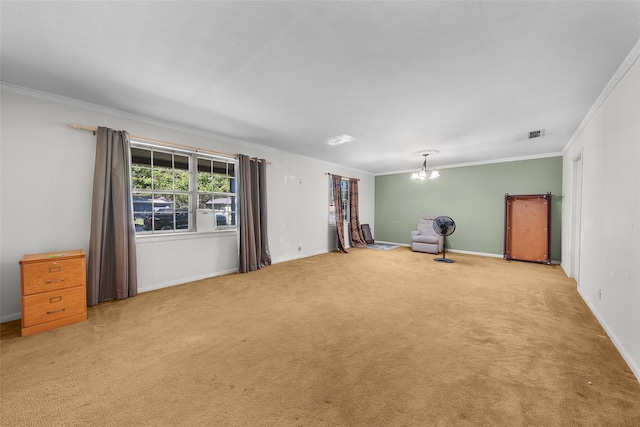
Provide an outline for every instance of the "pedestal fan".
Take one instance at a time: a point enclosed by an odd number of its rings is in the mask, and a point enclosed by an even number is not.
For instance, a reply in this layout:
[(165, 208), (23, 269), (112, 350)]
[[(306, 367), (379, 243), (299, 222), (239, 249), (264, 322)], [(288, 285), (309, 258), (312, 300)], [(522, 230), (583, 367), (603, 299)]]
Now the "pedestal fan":
[(433, 227), (435, 232), (439, 235), (443, 236), (443, 258), (434, 258), (434, 261), (452, 263), (455, 261), (446, 258), (446, 237), (454, 233), (456, 227), (455, 223), (453, 219), (447, 216), (437, 216), (433, 222)]

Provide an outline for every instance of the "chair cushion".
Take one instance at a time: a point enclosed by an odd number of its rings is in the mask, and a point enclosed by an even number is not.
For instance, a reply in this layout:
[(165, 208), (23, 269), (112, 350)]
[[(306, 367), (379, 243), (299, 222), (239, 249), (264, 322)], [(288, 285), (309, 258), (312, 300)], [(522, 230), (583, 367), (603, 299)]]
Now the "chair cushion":
[(424, 243), (428, 243), (437, 244), (438, 242), (438, 235), (433, 235), (419, 234), (413, 237), (412, 238), (412, 242)]

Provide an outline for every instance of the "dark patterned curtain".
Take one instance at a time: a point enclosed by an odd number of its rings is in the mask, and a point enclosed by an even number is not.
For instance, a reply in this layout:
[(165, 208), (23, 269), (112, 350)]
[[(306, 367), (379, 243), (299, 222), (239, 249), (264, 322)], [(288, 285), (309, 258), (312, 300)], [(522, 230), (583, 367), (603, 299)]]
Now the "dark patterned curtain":
[(331, 178), (332, 182), (333, 198), (336, 220), (337, 242), (337, 248), (340, 252), (344, 253), (348, 253), (345, 247), (344, 240), (344, 224), (342, 204), (341, 195), (341, 185), (342, 177), (338, 175), (333, 175), (332, 173)]
[(137, 294), (137, 270), (135, 236), (135, 228), (133, 220), (131, 187), (130, 182), (130, 145), (128, 133), (98, 126), (93, 187), (91, 222), (89, 249), (87, 264), (88, 272), (87, 295), (87, 305), (92, 306), (107, 300), (128, 298)]
[(352, 247), (363, 248), (367, 246), (361, 229), (359, 218), (358, 186), (358, 179), (353, 178), (349, 178), (349, 189), (350, 211), (349, 229), (350, 231), (350, 243)]
[(251, 161), (250, 157), (243, 155), (238, 155), (238, 170), (239, 184), (238, 189), (239, 211), (239, 264), (238, 271), (244, 273), (257, 270), (271, 264), (271, 258), (269, 249), (267, 227), (267, 204), (266, 181), (266, 160)]

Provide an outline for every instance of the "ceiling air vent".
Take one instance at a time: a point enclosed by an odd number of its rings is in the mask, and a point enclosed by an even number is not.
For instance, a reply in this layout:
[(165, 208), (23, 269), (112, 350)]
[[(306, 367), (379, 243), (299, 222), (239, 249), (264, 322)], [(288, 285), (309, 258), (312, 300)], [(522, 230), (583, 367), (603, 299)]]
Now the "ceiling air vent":
[(544, 129), (540, 130), (530, 131), (528, 137), (530, 139), (536, 138), (540, 137), (544, 135)]

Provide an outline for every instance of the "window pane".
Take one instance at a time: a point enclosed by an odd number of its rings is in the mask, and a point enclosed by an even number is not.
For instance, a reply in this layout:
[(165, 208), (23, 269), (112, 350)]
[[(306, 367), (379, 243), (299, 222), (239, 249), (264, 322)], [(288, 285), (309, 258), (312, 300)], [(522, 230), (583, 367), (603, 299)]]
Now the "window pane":
[(229, 178), (222, 176), (218, 175), (214, 175), (213, 178), (213, 191), (216, 192), (230, 192), (230, 187)]
[(342, 179), (341, 184), (341, 195), (343, 214), (343, 221), (348, 221), (349, 215), (349, 202), (348, 185), (348, 181)]
[(173, 211), (173, 194), (156, 194), (156, 198), (153, 201), (153, 209), (155, 212), (162, 211), (166, 212), (167, 211)]
[(228, 228), (232, 220), (231, 215), (231, 202), (236, 203), (230, 196), (222, 194), (214, 194), (212, 204), (213, 202), (213, 208), (216, 214), (216, 227), (221, 228)]
[(175, 209), (176, 211), (187, 212), (189, 211), (189, 195), (176, 195), (175, 198)]
[(201, 209), (211, 209), (213, 208), (212, 203), (212, 194), (208, 193), (206, 194), (198, 194), (198, 208)]
[(152, 212), (152, 197), (151, 193), (135, 193), (133, 196), (133, 208), (134, 212)]
[(212, 169), (211, 160), (203, 158), (198, 158), (197, 163), (197, 168), (198, 172), (203, 172), (212, 173)]
[(151, 150), (139, 148), (131, 148), (131, 161), (133, 165), (140, 165), (144, 166), (151, 167)]
[(185, 230), (190, 228), (189, 199), (189, 195), (175, 195), (176, 221), (176, 230)]
[(154, 151), (153, 156), (153, 164), (154, 168), (158, 167), (173, 168), (173, 163), (172, 155), (173, 154), (159, 151)]
[(180, 191), (189, 191), (189, 174), (188, 170), (186, 171), (177, 168), (174, 172), (174, 176), (175, 190)]
[(228, 175), (232, 177), (235, 177), (235, 167), (234, 163), (228, 163)]
[(336, 221), (335, 210), (334, 200), (333, 183), (331, 177), (329, 177), (329, 224), (331, 225), (335, 225)]
[(174, 230), (175, 219), (174, 218), (174, 209), (173, 196), (170, 194), (159, 194), (153, 202), (154, 210), (154, 214), (152, 218), (152, 229), (155, 230), (164, 230), (162, 231)]
[(147, 231), (151, 228), (150, 223), (152, 208), (152, 198), (151, 193), (137, 193), (133, 195), (133, 208), (135, 231)]
[(174, 182), (175, 190), (184, 191), (189, 191), (189, 157), (175, 154), (174, 157)]
[(335, 225), (336, 221), (336, 217), (334, 201), (332, 200), (331, 199), (329, 206), (329, 223)]
[(156, 190), (174, 190), (173, 181), (173, 170), (170, 168), (154, 168), (153, 173), (153, 188)]
[(197, 182), (198, 187), (197, 190), (203, 192), (211, 192), (213, 189), (213, 176), (211, 173), (199, 172), (197, 178), (198, 184)]
[(152, 186), (152, 172), (150, 168), (141, 166), (133, 165), (132, 168), (132, 185), (134, 189), (146, 189), (151, 190)]
[(177, 170), (183, 170), (188, 172), (189, 170), (189, 158), (186, 156), (175, 154), (174, 155), (174, 168)]
[(214, 161), (213, 162), (213, 173), (216, 174), (227, 175), (227, 167), (226, 169), (227, 164), (226, 162)]
[(226, 208), (228, 208), (230, 204), (230, 200), (229, 196), (225, 195), (214, 194), (213, 197), (213, 209), (218, 211), (229, 210)]
[(228, 228), (230, 221), (228, 214), (224, 213), (216, 212), (216, 227), (219, 228)]

